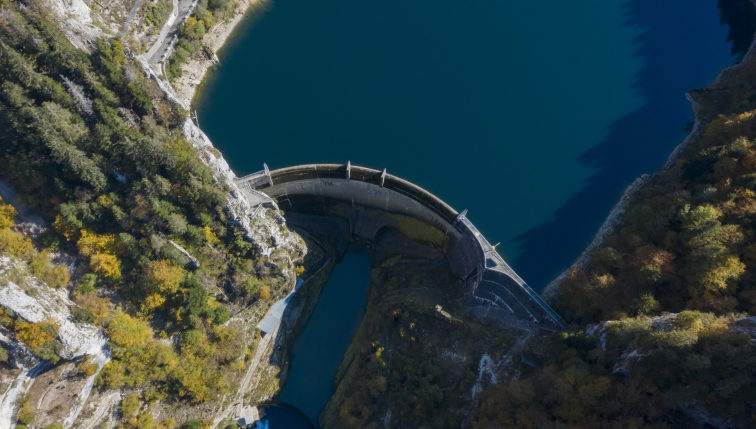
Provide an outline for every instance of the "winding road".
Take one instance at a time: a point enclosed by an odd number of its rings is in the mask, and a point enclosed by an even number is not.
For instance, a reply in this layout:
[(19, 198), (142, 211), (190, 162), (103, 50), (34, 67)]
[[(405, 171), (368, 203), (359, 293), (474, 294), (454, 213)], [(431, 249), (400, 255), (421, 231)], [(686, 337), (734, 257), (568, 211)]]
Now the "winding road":
[(179, 33), (181, 25), (189, 18), (198, 4), (198, 0), (173, 0), (174, 6), (173, 12), (161, 31), (157, 40), (148, 52), (146, 57), (150, 63), (158, 63), (167, 59), (178, 41)]

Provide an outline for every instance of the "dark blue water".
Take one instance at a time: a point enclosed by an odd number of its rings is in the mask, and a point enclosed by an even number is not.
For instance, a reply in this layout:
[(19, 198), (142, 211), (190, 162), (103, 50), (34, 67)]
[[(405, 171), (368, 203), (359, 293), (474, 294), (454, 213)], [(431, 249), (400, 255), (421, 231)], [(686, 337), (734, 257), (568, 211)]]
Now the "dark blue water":
[[(289, 376), (278, 399), (297, 408), (310, 418), (317, 425), (318, 417), (335, 391), (334, 377), (345, 353), (365, 314), (372, 259), (367, 253), (359, 251), (349, 251), (333, 270), (306, 325), (296, 338), (293, 349)], [(289, 426), (278, 426), (271, 421), (271, 429), (283, 429)]]
[(312, 425), (304, 419), (305, 418), (289, 408), (280, 406), (276, 406), (272, 407), (264, 407), (265, 415), (261, 423), (258, 423), (258, 429), (311, 429)]
[(258, 19), (245, 21), (220, 55), (221, 67), (211, 74), (196, 105), (201, 125), (239, 175), (260, 170), (264, 161), (273, 168), (308, 163), (351, 163), (387, 170), (427, 188), (459, 210), (468, 208), (471, 221), (495, 244), (523, 278), (538, 290), (579, 256), (625, 187), (641, 174), (656, 171), (673, 147), (684, 138), (686, 123), (693, 119), (683, 93), (710, 83), (720, 69), (733, 62), (726, 39), (727, 28), (719, 25), (715, 0), (487, 0), (469, 1), (429, 0), (382, 2), (358, 0), (278, 0)]

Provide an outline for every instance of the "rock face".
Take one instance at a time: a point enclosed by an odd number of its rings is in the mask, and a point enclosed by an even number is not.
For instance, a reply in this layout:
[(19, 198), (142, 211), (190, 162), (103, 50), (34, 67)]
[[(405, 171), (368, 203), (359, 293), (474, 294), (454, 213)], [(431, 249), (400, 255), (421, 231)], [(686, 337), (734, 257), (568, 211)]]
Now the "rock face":
[[(38, 287), (39, 291), (36, 297), (31, 297), (14, 282), (9, 282), (4, 286), (0, 287), (0, 302), (5, 307), (10, 309), (23, 319), (29, 322), (36, 323), (48, 320), (56, 322), (59, 326), (58, 331), (59, 339), (63, 345), (63, 350), (59, 353), (62, 358), (70, 360), (85, 356), (99, 353), (107, 342), (107, 340), (94, 325), (74, 323), (69, 309), (74, 305), (66, 295), (65, 290), (57, 290), (49, 287), (40, 282)], [(0, 266), (10, 270), (13, 263), (6, 257), (1, 257)]]
[(46, 0), (41, 2), (44, 5), (49, 7), (49, 11), (55, 16), (56, 22), (67, 38), (74, 46), (85, 51), (89, 50), (89, 43), (93, 40), (107, 35), (98, 27), (94, 23), (90, 15), (91, 8), (81, 0)]

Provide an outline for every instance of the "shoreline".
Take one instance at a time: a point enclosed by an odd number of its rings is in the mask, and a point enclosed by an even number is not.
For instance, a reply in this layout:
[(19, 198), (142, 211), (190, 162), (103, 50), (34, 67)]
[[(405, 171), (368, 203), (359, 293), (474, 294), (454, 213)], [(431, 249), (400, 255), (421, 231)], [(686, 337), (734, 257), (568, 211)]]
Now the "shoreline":
[[(628, 209), (632, 200), (645, 185), (671, 168), (684, 148), (702, 133), (704, 127), (701, 116), (701, 106), (692, 94), (693, 91), (702, 91), (713, 90), (725, 79), (749, 61), (756, 61), (756, 36), (741, 61), (722, 69), (710, 84), (700, 89), (694, 89), (685, 94), (694, 115), (694, 124), (690, 132), (670, 153), (661, 168), (651, 174), (643, 174), (626, 187), (617, 202), (609, 213), (588, 245), (576, 260), (545, 287), (539, 295), (549, 304), (558, 297), (558, 285), (576, 266), (585, 263), (591, 252), (602, 244), (620, 222), (622, 216)], [(199, 60), (191, 59), (182, 67), (184, 71), (181, 76), (169, 84), (173, 89), (178, 99), (192, 110), (196, 99), (214, 67), (219, 64), (210, 59), (204, 58)], [(205, 36), (203, 41), (217, 57), (219, 52), (223, 50), (239, 24), (245, 18), (249, 17), (249, 12), (256, 6), (265, 4), (267, 0), (239, 0), (234, 19), (215, 25)], [(756, 0), (750, 1), (756, 8)]]
[[(694, 115), (694, 125), (690, 132), (670, 153), (661, 168), (651, 174), (644, 174), (637, 178), (625, 188), (619, 200), (612, 209), (589, 244), (572, 264), (547, 285), (540, 293), (541, 297), (548, 303), (552, 303), (559, 295), (558, 285), (576, 266), (584, 264), (593, 250), (601, 246), (609, 235), (613, 232), (615, 227), (620, 224), (622, 215), (627, 211), (631, 202), (640, 190), (653, 179), (668, 171), (675, 163), (679, 155), (693, 140), (698, 138), (704, 130), (704, 125), (701, 113), (702, 107), (693, 94), (694, 91), (705, 91), (714, 90), (726, 79), (730, 77), (732, 73), (741, 68), (745, 64), (756, 60), (756, 35), (748, 50), (741, 61), (724, 68), (719, 72), (712, 82), (703, 88), (690, 90), (685, 96)], [(756, 0), (751, 1), (756, 8)]]
[[(211, 59), (203, 58), (201, 59), (191, 59), (182, 66), (183, 72), (176, 80), (170, 83), (179, 99), (191, 109), (199, 90), (205, 83), (213, 67), (218, 64)], [(242, 20), (249, 17), (249, 13), (257, 6), (263, 6), (267, 0), (238, 0), (235, 17), (231, 20), (216, 24), (203, 38), (203, 43), (212, 51), (216, 58), (219, 52), (223, 50), (227, 43)]]

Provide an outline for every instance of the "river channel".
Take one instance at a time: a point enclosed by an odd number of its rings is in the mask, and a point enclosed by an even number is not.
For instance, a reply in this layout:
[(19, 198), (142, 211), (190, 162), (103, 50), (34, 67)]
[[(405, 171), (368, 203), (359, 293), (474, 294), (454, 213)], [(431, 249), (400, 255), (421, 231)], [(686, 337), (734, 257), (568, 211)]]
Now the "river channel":
[[(640, 175), (657, 170), (674, 147), (684, 138), (693, 116), (683, 94), (708, 84), (722, 68), (734, 62), (715, 0), (588, 0), (578, 2), (515, 0), (376, 2), (345, 0), (276, 0), (249, 13), (220, 54), (221, 65), (210, 74), (195, 104), (201, 126), (239, 176), (260, 170), (264, 161), (272, 168), (314, 163), (347, 163), (382, 169), (424, 187), (458, 210), (469, 209), (468, 217), (492, 243), (501, 242), (500, 253), (537, 292), (573, 261), (589, 242), (627, 185)], [(291, 375), (281, 395), (313, 419), (333, 392), (332, 379), (344, 353), (343, 336), (327, 334), (332, 327), (314, 315), (296, 341)], [(366, 292), (335, 307), (355, 306), (364, 313)], [(355, 276), (346, 283), (363, 285), (368, 275), (359, 269), (349, 270)], [(315, 311), (329, 304), (329, 282)], [(332, 349), (342, 351), (320, 358), (321, 348)], [(327, 389), (312, 377), (325, 374)], [(345, 258), (334, 274), (351, 262)]]

